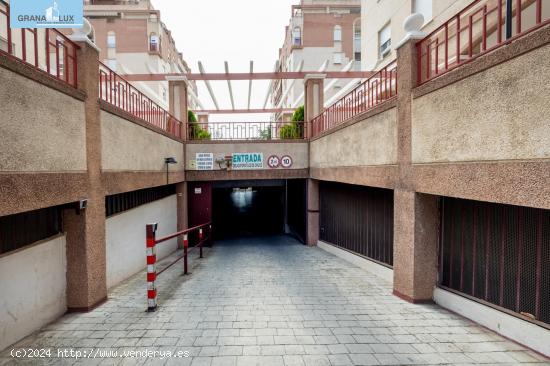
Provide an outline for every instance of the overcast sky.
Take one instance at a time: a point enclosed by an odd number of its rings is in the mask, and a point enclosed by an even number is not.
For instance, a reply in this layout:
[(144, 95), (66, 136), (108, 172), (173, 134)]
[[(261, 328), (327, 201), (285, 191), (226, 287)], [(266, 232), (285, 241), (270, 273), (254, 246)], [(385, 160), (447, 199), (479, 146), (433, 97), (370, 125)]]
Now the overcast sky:
[[(206, 72), (224, 72), (224, 61), (229, 61), (230, 72), (248, 72), (250, 59), (254, 61), (254, 71), (272, 71), (275, 62), (278, 58), (278, 50), (282, 45), (284, 38), (284, 28), (289, 22), (292, 4), (299, 4), (298, 0), (152, 0), (154, 7), (161, 11), (162, 20), (172, 32), (178, 48), (193, 71), (198, 72), (197, 61), (202, 61)], [(247, 108), (248, 81), (233, 81), (232, 85), (236, 108)], [(213, 81), (212, 83), (220, 109), (232, 108), (226, 81)], [(262, 108), (269, 83), (268, 81), (255, 81), (253, 84), (251, 108)], [(269, 120), (269, 115), (212, 115), (210, 121), (239, 120)], [(203, 81), (198, 82), (200, 100), (206, 109), (215, 109)]]

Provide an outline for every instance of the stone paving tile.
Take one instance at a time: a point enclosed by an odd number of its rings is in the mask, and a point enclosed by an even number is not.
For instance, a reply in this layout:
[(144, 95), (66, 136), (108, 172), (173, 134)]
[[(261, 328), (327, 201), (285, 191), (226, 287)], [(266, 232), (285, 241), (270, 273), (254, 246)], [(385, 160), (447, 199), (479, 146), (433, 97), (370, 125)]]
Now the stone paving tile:
[[(193, 258), (190, 263), (192, 275), (182, 277), (181, 268), (175, 265), (160, 276), (157, 285), (159, 293), (159, 310), (153, 313), (146, 313), (145, 285), (142, 272), (113, 289), (109, 295), (109, 301), (93, 311), (85, 314), (69, 314), (20, 342), (13, 347), (51, 348), (56, 357), (45, 359), (12, 359), (9, 354), (11, 347), (0, 354), (0, 365), (109, 365), (258, 366), (451, 365), (550, 365), (549, 360), (465, 319), (434, 305), (412, 305), (393, 296), (390, 284), (319, 249), (305, 247), (286, 237), (227, 241), (216, 244), (213, 249), (207, 249), (204, 259)], [(81, 352), (98, 352), (105, 358), (58, 358), (58, 349), (70, 349)], [(157, 353), (143, 357), (126, 358), (109, 356), (114, 351), (118, 356), (139, 351)], [(168, 353), (182, 353), (182, 357), (168, 357)]]

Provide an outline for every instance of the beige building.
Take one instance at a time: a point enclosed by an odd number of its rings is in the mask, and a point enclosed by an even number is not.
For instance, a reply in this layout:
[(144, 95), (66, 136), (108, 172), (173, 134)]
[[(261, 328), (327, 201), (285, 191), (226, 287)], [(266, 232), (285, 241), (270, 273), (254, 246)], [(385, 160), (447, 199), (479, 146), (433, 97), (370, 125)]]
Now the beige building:
[(403, 25), (404, 20), (413, 13), (421, 13), (425, 20), (422, 31), (427, 33), (431, 32), (474, 1), (472, 0), (362, 0), (362, 48), (363, 52), (362, 65), (363, 70), (377, 70), (396, 59), (395, 47), (405, 36)]
[[(285, 38), (283, 46), (279, 51), (278, 71), (286, 72), (301, 71), (359, 71), (361, 66), (361, 35), (360, 0), (328, 0), (322, 1), (302, 0), (299, 5), (292, 6), (292, 13), (289, 24), (285, 29)], [(279, 80), (273, 83), (272, 100), (274, 107), (296, 108), (304, 103), (303, 96), (304, 89), (302, 82), (290, 80)], [(325, 101), (329, 100), (342, 90), (351, 80), (336, 80), (327, 84), (325, 91)], [(275, 120), (286, 119), (290, 116), (275, 115)]]
[[(85, 15), (93, 25), (95, 33), (95, 42), (101, 50), (100, 59), (108, 66), (121, 75), (130, 74), (189, 73), (190, 69), (177, 48), (171, 33), (161, 19), (160, 11), (155, 10), (150, 0), (115, 1), (101, 0), (86, 0), (84, 10)], [(141, 81), (134, 84), (148, 96), (164, 108), (168, 109), (169, 94), (167, 82), (145, 82)], [(196, 86), (193, 82), (190, 86), (193, 91), (190, 95), (196, 95)], [(194, 108), (194, 101), (192, 97), (191, 107)]]

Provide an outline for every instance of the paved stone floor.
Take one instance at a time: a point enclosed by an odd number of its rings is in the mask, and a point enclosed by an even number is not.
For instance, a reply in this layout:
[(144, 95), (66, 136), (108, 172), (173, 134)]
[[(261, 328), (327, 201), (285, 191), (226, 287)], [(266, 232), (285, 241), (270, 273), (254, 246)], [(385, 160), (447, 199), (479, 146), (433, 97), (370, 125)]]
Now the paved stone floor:
[[(287, 237), (225, 241), (217, 243), (202, 260), (194, 259), (191, 276), (182, 277), (181, 266), (176, 265), (161, 275), (158, 283), (160, 308), (154, 313), (146, 313), (144, 273), (138, 274), (113, 290), (107, 303), (90, 313), (67, 315), (16, 345), (16, 349), (51, 349), (53, 358), (33, 359), (14, 359), (10, 357), (11, 347), (1, 354), (0, 365), (4, 364), (163, 365), (287, 365), (333, 365), (522, 364), (550, 364), (541, 356), (434, 305), (412, 305), (392, 296), (390, 284), (356, 267), (317, 248), (308, 248)], [(71, 351), (82, 358), (66, 357)]]

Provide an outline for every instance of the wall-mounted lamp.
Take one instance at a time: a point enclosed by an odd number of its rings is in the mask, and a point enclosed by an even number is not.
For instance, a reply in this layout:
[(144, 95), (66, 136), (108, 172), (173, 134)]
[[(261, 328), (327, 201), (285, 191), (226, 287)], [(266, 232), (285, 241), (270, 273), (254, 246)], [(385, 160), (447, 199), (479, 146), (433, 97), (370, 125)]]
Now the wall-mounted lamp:
[(172, 164), (177, 164), (177, 162), (175, 158), (173, 157), (167, 157), (166, 159), (165, 157), (166, 173), (166, 177), (167, 183), (165, 184), (169, 184), (169, 165)]

